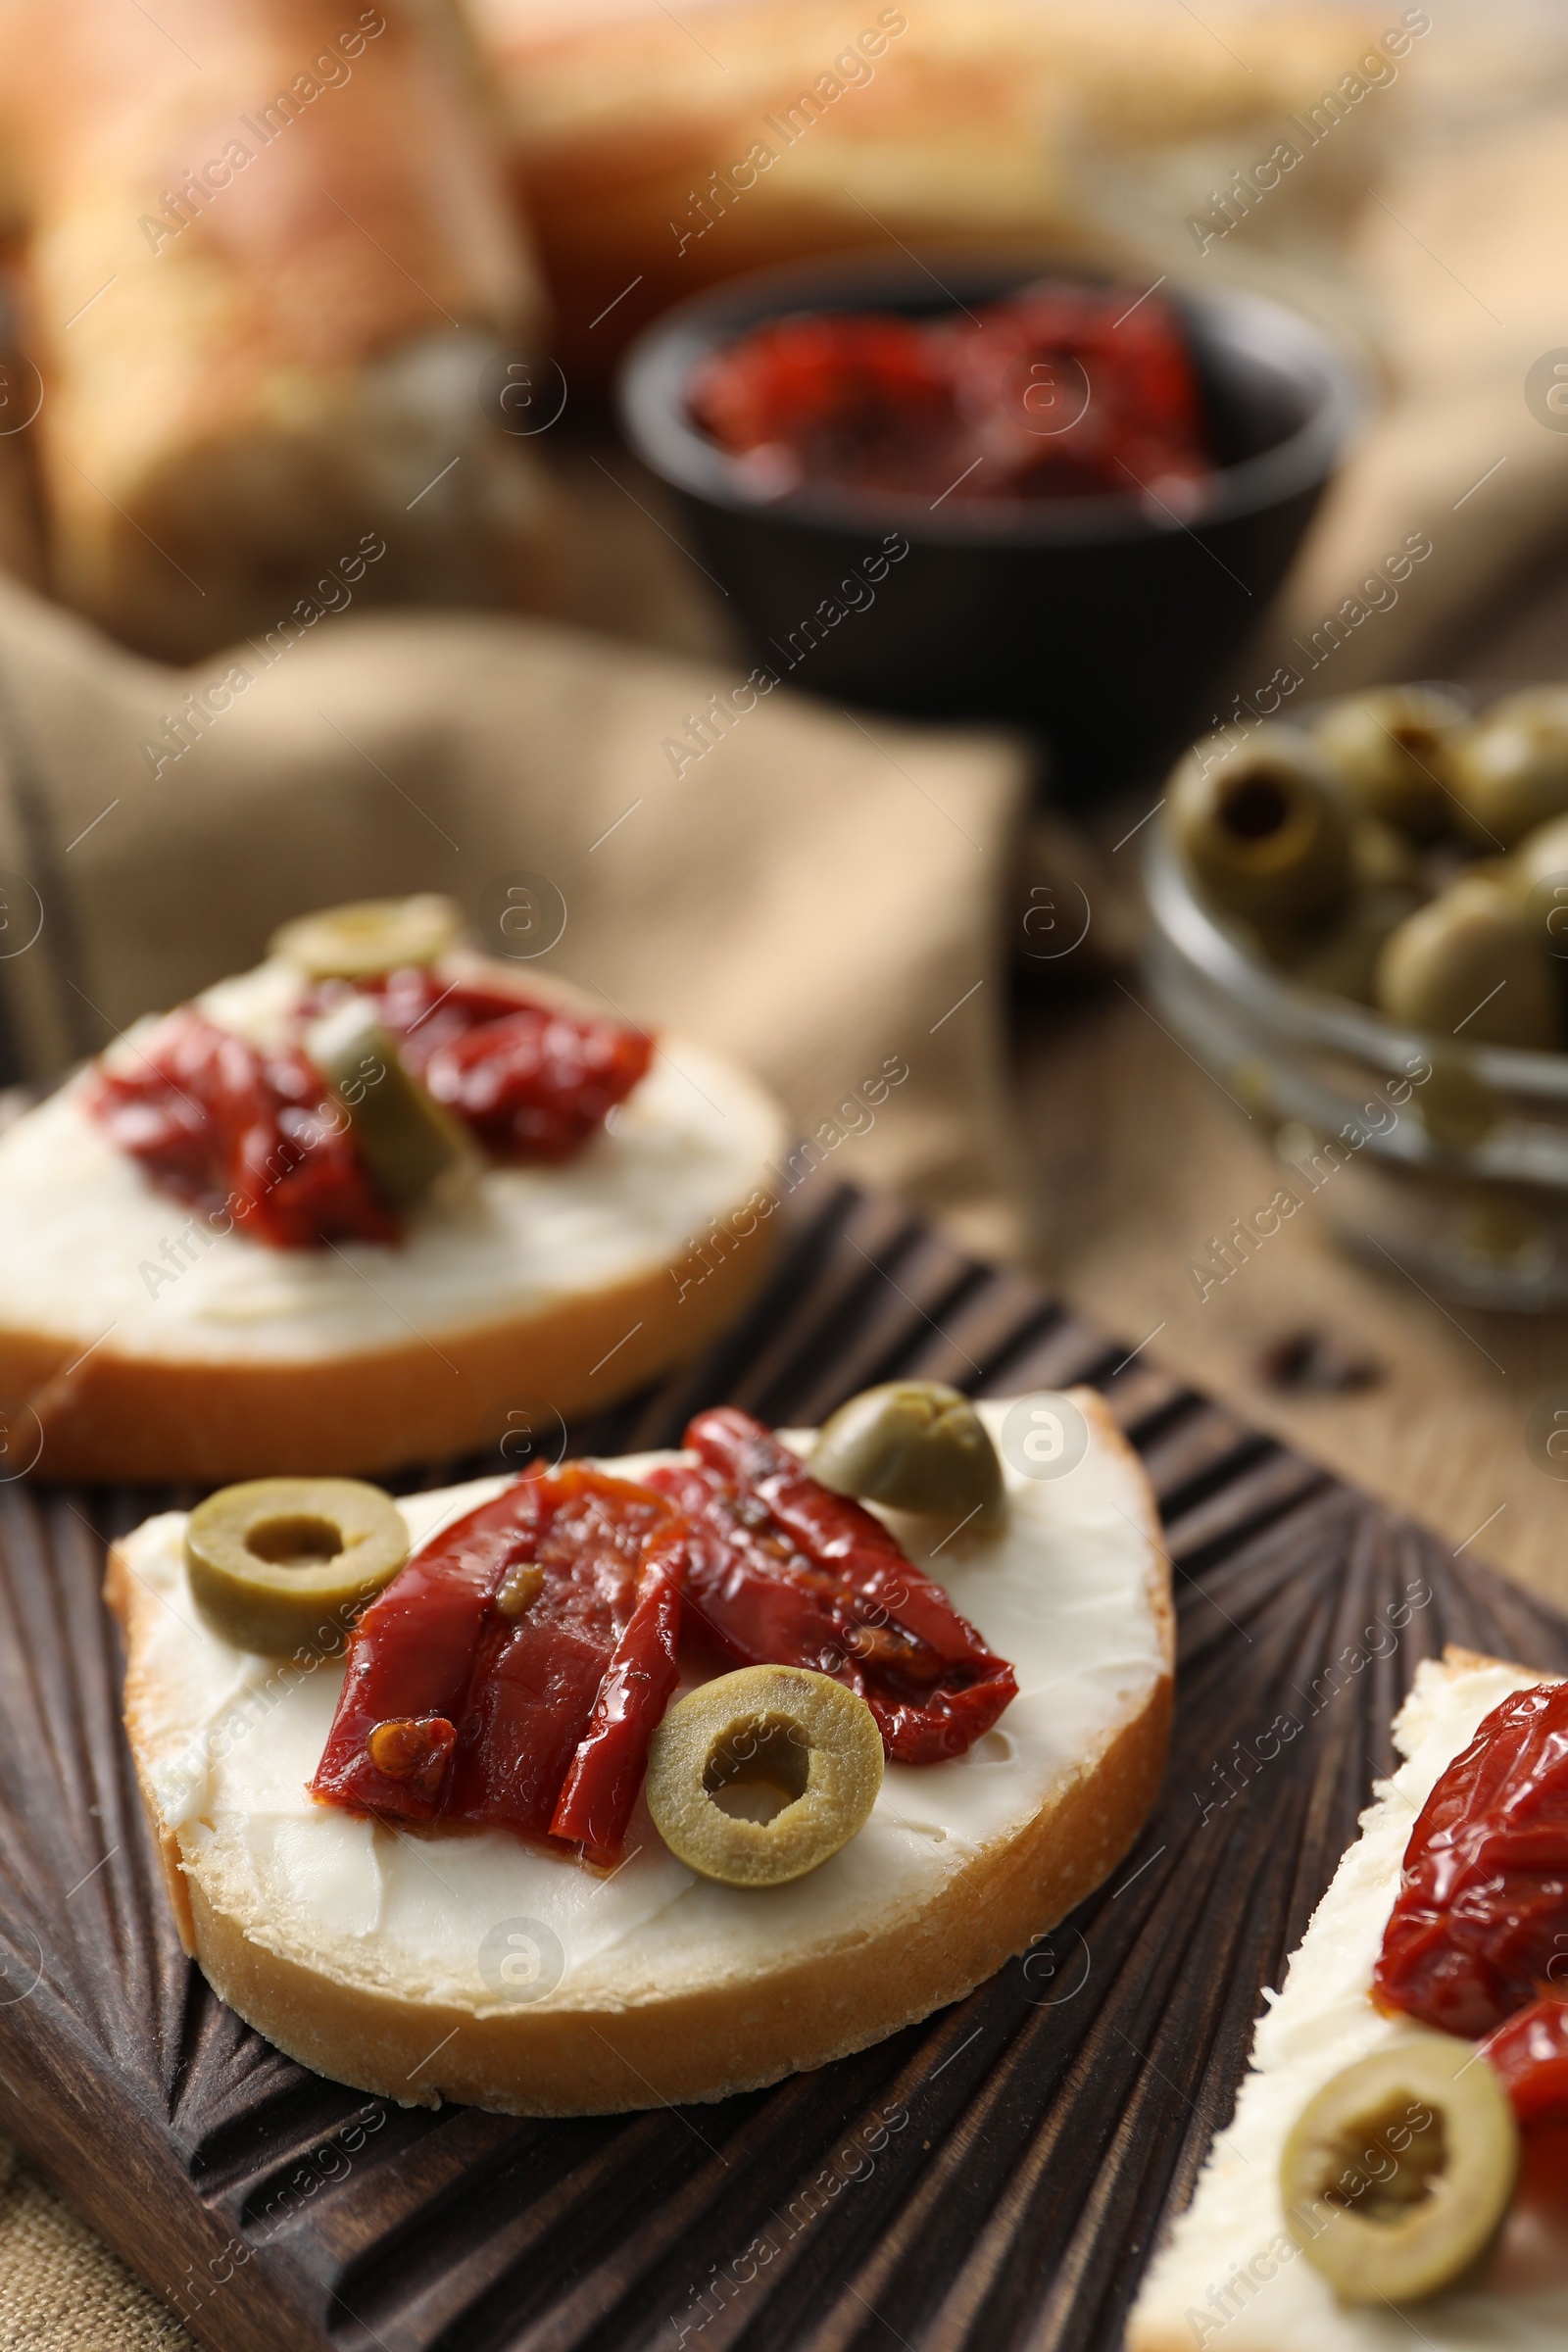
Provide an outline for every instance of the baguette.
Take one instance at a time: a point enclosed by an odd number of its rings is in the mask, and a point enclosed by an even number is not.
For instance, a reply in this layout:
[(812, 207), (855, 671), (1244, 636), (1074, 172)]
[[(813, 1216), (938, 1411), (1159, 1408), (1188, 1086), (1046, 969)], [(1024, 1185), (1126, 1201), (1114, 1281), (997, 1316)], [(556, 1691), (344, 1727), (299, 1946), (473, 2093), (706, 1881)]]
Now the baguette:
[[(769, 1163), (784, 1152), (782, 1113), (740, 1069), (693, 1043), (668, 1039), (628, 1100), (571, 1159), (558, 1165), (488, 1165), (469, 1198), (417, 1210), (400, 1244), (275, 1250), (189, 1213), (116, 1148), (86, 1104), (92, 1075), (84, 1070), (0, 1136), (0, 1392), (13, 1462), (58, 1478), (218, 1481), (270, 1473), (370, 1470), (461, 1453), (498, 1441), (517, 1464), (554, 1438), (566, 1416), (606, 1405), (705, 1346), (736, 1313), (765, 1270), (771, 1243)], [(275, 961), (204, 994), (197, 1008), (260, 1045), (275, 1034), (304, 982)], [(513, 966), (458, 955), (442, 967), (514, 989)], [(527, 993), (581, 1005), (576, 993), (540, 978)], [(135, 1057), (135, 1031), (117, 1052)]]
[(480, 376), (495, 347), (529, 340), (539, 323), (536, 287), (481, 112), (450, 48), (411, 4), (315, 0), (169, 0), (154, 13), (100, 0), (0, 0), (0, 138), (22, 215), (21, 336), (45, 380), (36, 434), (56, 593), (142, 652), (178, 661), (306, 623), (348, 602), (343, 576), (363, 601), (512, 602), (544, 519), (540, 484), (525, 455), (481, 407)]
[(1279, 2172), (1286, 2136), (1309, 2098), (1345, 2067), (1412, 2036), (1411, 2022), (1379, 2013), (1370, 2000), (1372, 1971), (1398, 1888), (1405, 1850), (1418, 1814), (1443, 1771), (1467, 1747), (1480, 1724), (1511, 1691), (1559, 1679), (1450, 1646), (1441, 1661), (1424, 1660), (1395, 1726), (1395, 1742), (1405, 1761), (1362, 1818), (1362, 1836), (1346, 1853), (1255, 2032), (1250, 2066), (1231, 2124), (1216, 2136), (1192, 2203), (1152, 2267), (1131, 2319), (1126, 2352), (1195, 2352), (1217, 2344), (1226, 2352), (1397, 2352), (1416, 2342), (1441, 2352), (1546, 2352), (1568, 2338), (1568, 2277), (1510, 2229), (1479, 2272), (1440, 2296), (1420, 2303), (1412, 2320), (1391, 2305), (1350, 2305), (1300, 2254), (1286, 2226)]
[[(1293, 110), (1318, 102), (1376, 38), (1386, 20), (1357, 0), (1332, 6), (1227, 6), (1220, 26), (1165, 0), (927, 0), (912, 10), (875, 0), (713, 0), (692, 12), (637, 0), (587, 10), (579, 0), (469, 0), (477, 39), (494, 72), (511, 137), (519, 204), (531, 222), (557, 313), (556, 352), (572, 377), (603, 375), (628, 336), (674, 302), (756, 268), (858, 246), (897, 262), (900, 248), (959, 240), (1128, 259), (1128, 231), (1107, 216), (1102, 181), (1152, 175), (1160, 226), (1181, 214), (1184, 188), (1204, 214), (1217, 167), (1270, 152)], [(1308, 174), (1315, 203), (1337, 163), (1333, 144)], [(1361, 154), (1345, 205), (1363, 203), (1367, 164)]]
[[(886, 1513), (914, 1561), (942, 1577), (956, 1607), (1016, 1664), (1020, 1695), (968, 1754), (931, 1767), (889, 1765), (871, 1818), (848, 1846), (805, 1879), (760, 1891), (698, 1881), (668, 1853), (639, 1798), (620, 1866), (606, 1878), (500, 1830), (402, 1834), (311, 1800), (305, 1791), (332, 1719), (344, 1669), (246, 1658), (202, 1629), (189, 1602), (179, 1513), (153, 1518), (112, 1551), (107, 1595), (126, 1634), (125, 1727), (182, 1940), (220, 1996), (291, 2056), (332, 2078), (411, 2105), (460, 2099), (513, 2114), (584, 2114), (721, 2098), (859, 2049), (966, 1992), (1092, 1891), (1129, 1847), (1158, 1788), (1170, 1719), (1173, 1620), (1155, 1509), (1140, 1465), (1096, 1395), (1076, 1390), (1091, 1441), (1071, 1475), (1042, 1483), (1006, 1469), (1012, 1524), (1002, 1538), (957, 1534), (936, 1554), (930, 1527)], [(500, 1490), (494, 1480), (400, 1502), (415, 1541)], [(511, 1997), (484, 1957), (510, 1938), (537, 1962), (532, 1998)], [(635, 1455), (603, 1466), (630, 1478), (661, 1457)], [(994, 1435), (1008, 1409), (1000, 1401), (979, 1407)]]

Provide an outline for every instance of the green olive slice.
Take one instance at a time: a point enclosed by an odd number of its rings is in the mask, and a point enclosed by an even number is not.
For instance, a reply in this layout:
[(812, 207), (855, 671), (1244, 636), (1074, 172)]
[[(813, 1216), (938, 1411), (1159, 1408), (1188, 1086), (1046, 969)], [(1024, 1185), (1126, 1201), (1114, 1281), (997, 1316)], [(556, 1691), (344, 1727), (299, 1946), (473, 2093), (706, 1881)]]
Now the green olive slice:
[(1200, 745), (1179, 767), (1169, 791), (1171, 832), (1201, 891), (1218, 906), (1250, 919), (1265, 934), (1282, 926), (1305, 927), (1337, 914), (1349, 903), (1353, 881), (1352, 813), (1326, 756), (1303, 733), (1283, 724), (1264, 724), (1246, 743), (1221, 752)]
[(210, 1629), (238, 1648), (265, 1655), (332, 1654), (341, 1649), (360, 1610), (401, 1570), (410, 1554), (405, 1520), (388, 1494), (368, 1483), (346, 1478), (269, 1478), (225, 1487), (193, 1510), (185, 1531), (185, 1555), (192, 1599)]
[(651, 1742), (645, 1792), (653, 1819), (670, 1851), (698, 1875), (732, 1886), (762, 1887), (793, 1881), (819, 1867), (852, 1838), (869, 1816), (883, 1778), (883, 1742), (864, 1700), (833, 1679), (805, 1668), (760, 1664), (719, 1677), (679, 1699), (665, 1714)]
[(995, 1529), (1006, 1524), (1006, 1505), (999, 1453), (972, 1402), (958, 1391), (942, 1383), (906, 1381), (876, 1386), (855, 1396), (828, 1418), (806, 1464), (811, 1476), (833, 1491), (918, 1514), (973, 1521), (978, 1528)]
[(350, 903), (291, 920), (274, 932), (268, 946), (270, 955), (294, 965), (314, 979), (373, 977), (404, 966), (432, 964), (457, 944), (463, 929), (463, 912), (452, 899), (438, 894), (418, 894), (406, 899)]
[(1281, 2191), (1288, 2229), (1309, 2261), (1348, 2301), (1397, 2304), (1433, 2294), (1461, 2277), (1489, 2246), (1508, 2208), (1519, 2168), (1519, 2132), (1505, 2089), (1472, 2043), (1444, 2034), (1428, 2034), (1376, 2053), (1337, 2074), (1307, 2104), (1287, 2139), (1281, 2166)]
[(375, 1190), (388, 1206), (401, 1211), (416, 1206), (448, 1171), (470, 1161), (473, 1153), (463, 1131), (408, 1069), (368, 1000), (352, 996), (314, 1021), (304, 1035), (305, 1052), (319, 1071), (348, 1123)]
[(1333, 763), (1349, 798), (1369, 814), (1418, 840), (1429, 840), (1451, 828), (1459, 812), (1447, 783), (1450, 747), (1468, 716), (1459, 697), (1435, 687), (1415, 685), (1385, 688), (1348, 697), (1329, 706), (1318, 722), (1314, 739)]
[(1552, 1051), (1560, 1042), (1560, 1015), (1549, 958), (1516, 891), (1494, 879), (1465, 875), (1404, 920), (1390, 935), (1378, 956), (1375, 980), (1377, 1004), (1391, 1018), (1443, 1039), (1462, 1035), (1462, 1043)]

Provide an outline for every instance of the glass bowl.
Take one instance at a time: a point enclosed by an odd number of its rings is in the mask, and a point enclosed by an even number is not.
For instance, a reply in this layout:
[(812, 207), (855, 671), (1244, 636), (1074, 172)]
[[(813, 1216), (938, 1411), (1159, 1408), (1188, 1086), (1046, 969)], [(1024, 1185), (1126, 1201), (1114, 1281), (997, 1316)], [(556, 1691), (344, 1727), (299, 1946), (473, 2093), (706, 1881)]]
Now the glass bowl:
[(1161, 816), (1147, 853), (1146, 881), (1152, 915), (1144, 967), (1162, 1018), (1276, 1148), (1281, 1184), (1268, 1207), (1216, 1236), (1210, 1262), (1216, 1284), (1308, 1202), (1321, 1209), (1341, 1239), (1375, 1261), (1390, 1259), (1434, 1295), (1458, 1302), (1534, 1311), (1568, 1304), (1568, 1054), (1433, 1041), (1357, 1004), (1305, 989), (1263, 961), (1199, 898)]

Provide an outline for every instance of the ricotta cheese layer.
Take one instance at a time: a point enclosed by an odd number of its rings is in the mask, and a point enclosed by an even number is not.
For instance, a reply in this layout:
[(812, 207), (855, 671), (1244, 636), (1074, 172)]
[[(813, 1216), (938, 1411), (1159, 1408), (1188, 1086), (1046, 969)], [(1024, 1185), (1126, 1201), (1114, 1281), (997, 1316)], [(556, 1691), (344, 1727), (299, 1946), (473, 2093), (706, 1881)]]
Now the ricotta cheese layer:
[(1345, 1855), (1289, 1966), (1283, 1991), (1268, 1991), (1233, 2122), (1218, 2133), (1192, 2203), (1147, 2279), (1129, 2333), (1130, 2352), (1176, 2352), (1176, 2347), (1222, 2347), (1224, 2352), (1557, 2352), (1568, 2342), (1568, 2240), (1532, 2213), (1516, 2209), (1492, 2258), (1458, 2288), (1400, 2310), (1346, 2304), (1290, 2239), (1278, 2180), (1285, 2140), (1307, 2100), (1342, 2069), (1423, 2031), (1373, 2008), (1372, 1973), (1398, 1888), (1404, 1854), (1418, 1815), (1443, 1772), (1468, 1746), (1482, 1721), (1511, 1692), (1553, 1678), (1500, 1663), (1454, 1669), (1426, 1659), (1393, 1730), (1403, 1764), (1362, 1817), (1362, 1835)]
[[(942, 1534), (902, 1514), (882, 1513), (913, 1559), (943, 1581), (956, 1606), (1017, 1670), (1018, 1693), (996, 1726), (961, 1758), (920, 1768), (889, 1765), (870, 1820), (841, 1852), (804, 1880), (768, 1889), (734, 1889), (698, 1879), (666, 1850), (640, 1798), (620, 1865), (607, 1875), (501, 1830), (399, 1831), (314, 1801), (309, 1792), (344, 1678), (340, 1660), (305, 1668), (237, 1651), (208, 1631), (192, 1607), (183, 1557), (184, 1514), (160, 1514), (123, 1541), (126, 1567), (159, 1601), (137, 1658), (162, 1726), (143, 1760), (154, 1801), (209, 1891), (255, 1923), (248, 1932), (266, 1947), (313, 1961), (339, 1981), (501, 2007), (493, 1954), (515, 1932), (556, 1978), (544, 2004), (611, 2008), (772, 1967), (864, 1931), (928, 1898), (986, 1846), (1023, 1828), (1063, 1783), (1085, 1772), (1169, 1670), (1166, 1579), (1138, 1464), (1091, 1425), (1089, 1451), (1066, 1476), (1035, 1479), (1005, 1468), (1010, 1523), (1003, 1535)], [(495, 1478), (400, 1502), (416, 1544), (508, 1484)], [(667, 1455), (637, 1455), (600, 1465), (630, 1479)], [(1007, 1413), (1005, 1400), (979, 1406), (994, 1436)]]
[[(86, 1105), (87, 1073), (78, 1075), (0, 1136), (0, 1298), (8, 1327), (83, 1346), (102, 1340), (117, 1356), (293, 1360), (408, 1347), (412, 1334), (432, 1337), (528, 1316), (676, 1261), (762, 1179), (763, 1163), (781, 1149), (780, 1118), (766, 1095), (727, 1063), (687, 1040), (662, 1040), (648, 1074), (577, 1154), (559, 1166), (487, 1166), (469, 1197), (421, 1208), (397, 1246), (353, 1242), (316, 1250), (277, 1250), (194, 1216), (116, 1147)], [(291, 968), (275, 961), (219, 985), (195, 1001), (202, 1013), (264, 1048), (279, 1039), (303, 983)], [(133, 1057), (148, 1023), (133, 1028), (112, 1053)]]

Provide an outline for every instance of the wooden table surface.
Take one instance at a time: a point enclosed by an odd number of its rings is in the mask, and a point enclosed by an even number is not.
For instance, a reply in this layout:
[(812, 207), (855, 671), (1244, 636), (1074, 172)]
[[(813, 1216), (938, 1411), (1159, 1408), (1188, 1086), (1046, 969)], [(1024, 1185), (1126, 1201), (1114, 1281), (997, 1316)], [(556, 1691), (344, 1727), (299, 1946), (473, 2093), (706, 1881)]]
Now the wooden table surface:
[[(1519, 1316), (1439, 1305), (1396, 1270), (1348, 1255), (1310, 1203), (1237, 1277), (1200, 1299), (1186, 1268), (1230, 1222), (1268, 1200), (1277, 1181), (1271, 1150), (1150, 1014), (1137, 974), (1092, 980), (1066, 966), (1020, 998), (1016, 1028), (1019, 1100), (1032, 1156), (1037, 1270), (1078, 1310), (1375, 1494), (1408, 1508), (1465, 1556), (1488, 1560), (1568, 1607), (1568, 1488), (1538, 1468), (1525, 1447), (1530, 1406), (1568, 1377), (1568, 1315)], [(662, 526), (673, 522), (656, 488), (623, 453), (594, 442), (561, 443), (551, 456), (577, 518), (559, 609), (566, 618), (687, 653), (725, 657), (736, 646), (719, 601)], [(1568, 675), (1568, 550), (1519, 586), (1482, 637), (1429, 649), (1428, 671), (1484, 685)], [(1264, 1369), (1281, 1343), (1319, 1334), (1364, 1382), (1342, 1390), (1279, 1385)], [(1106, 843), (1120, 828), (1107, 811)]]

